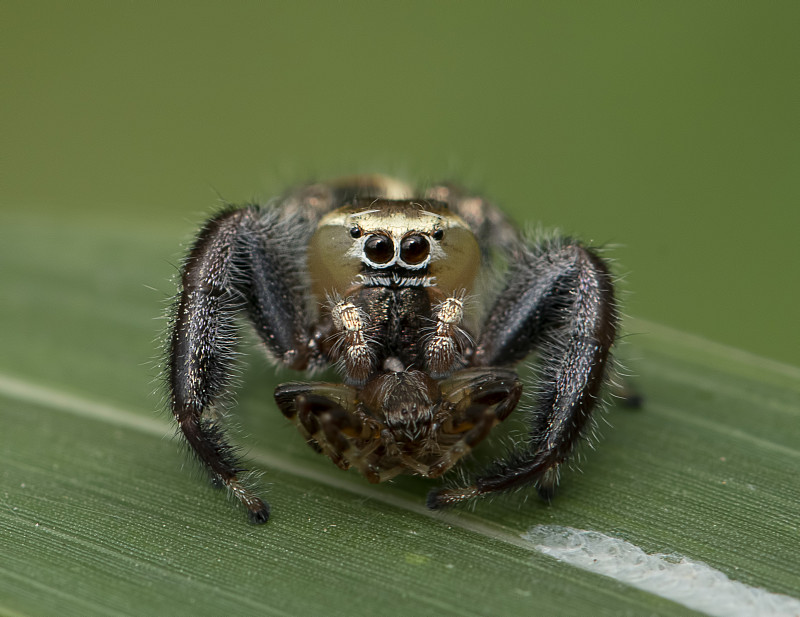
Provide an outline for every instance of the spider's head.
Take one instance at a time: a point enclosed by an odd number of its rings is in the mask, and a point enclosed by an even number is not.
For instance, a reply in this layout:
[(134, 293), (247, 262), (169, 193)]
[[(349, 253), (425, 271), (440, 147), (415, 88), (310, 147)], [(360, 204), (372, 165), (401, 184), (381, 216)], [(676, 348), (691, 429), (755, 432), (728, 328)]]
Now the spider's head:
[(309, 266), (316, 293), (321, 297), (330, 292), (345, 293), (362, 274), (374, 275), (373, 280), (383, 281), (391, 277), (423, 282), (427, 286), (437, 286), (446, 291), (469, 288), (480, 266), (480, 251), (475, 238), (465, 222), (441, 202), (426, 200), (419, 201), (360, 198), (353, 203), (333, 211), (322, 219), (309, 245)]

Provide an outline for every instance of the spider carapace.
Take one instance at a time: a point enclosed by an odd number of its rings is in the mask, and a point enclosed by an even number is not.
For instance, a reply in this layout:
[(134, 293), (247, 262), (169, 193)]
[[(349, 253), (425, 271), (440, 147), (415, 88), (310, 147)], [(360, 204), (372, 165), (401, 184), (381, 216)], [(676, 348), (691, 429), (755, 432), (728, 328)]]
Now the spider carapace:
[(171, 331), (167, 377), (173, 413), (187, 442), (218, 482), (230, 489), (258, 523), (269, 519), (269, 507), (241, 478), (242, 470), (214, 410), (229, 387), (236, 339), (235, 315), (246, 314), (274, 362), (306, 372), (334, 364), (342, 382), (290, 382), (277, 387), (274, 398), (282, 413), (294, 423), (309, 445), (343, 469), (355, 468), (371, 482), (382, 482), (405, 472), (435, 479), (452, 468), (516, 408), (524, 387), (512, 366), (537, 351), (539, 367), (532, 403), (526, 409), (529, 437), (462, 486), (435, 489), (428, 495), (428, 507), (439, 508), (495, 492), (533, 485), (548, 499), (557, 483), (559, 465), (568, 458), (589, 420), (603, 381), (618, 322), (611, 277), (597, 253), (569, 239), (531, 240), (522, 235), (490, 203), (445, 184), (416, 193), (404, 183), (382, 176), (363, 176), (299, 188), (270, 205), (229, 208), (204, 225), (185, 263)]

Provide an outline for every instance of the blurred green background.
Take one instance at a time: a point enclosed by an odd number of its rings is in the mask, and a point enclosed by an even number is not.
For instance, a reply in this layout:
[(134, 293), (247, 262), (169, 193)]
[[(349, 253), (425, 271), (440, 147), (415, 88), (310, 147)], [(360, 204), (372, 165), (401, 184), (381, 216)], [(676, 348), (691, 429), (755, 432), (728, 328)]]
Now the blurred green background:
[[(137, 236), (145, 261), (163, 264), (163, 279), (143, 279), (135, 293), (167, 292), (180, 244), (219, 202), (269, 197), (296, 182), (354, 172), (383, 171), (421, 182), (452, 178), (493, 198), (522, 223), (539, 222), (600, 244), (612, 244), (626, 290), (625, 312), (794, 364), (799, 364), (797, 232), (800, 228), (800, 3), (642, 2), (587, 3), (371, 2), (266, 3), (6, 2), (2, 8), (0, 224), (5, 235), (28, 233), (41, 222), (50, 235), (29, 237), (30, 255), (52, 240), (63, 220), (65, 235), (76, 225), (89, 230), (117, 220), (121, 236)], [(0, 269), (13, 269), (30, 256), (5, 252)], [(111, 260), (96, 265), (111, 286), (117, 265)], [(153, 315), (160, 313), (161, 294), (153, 294)]]

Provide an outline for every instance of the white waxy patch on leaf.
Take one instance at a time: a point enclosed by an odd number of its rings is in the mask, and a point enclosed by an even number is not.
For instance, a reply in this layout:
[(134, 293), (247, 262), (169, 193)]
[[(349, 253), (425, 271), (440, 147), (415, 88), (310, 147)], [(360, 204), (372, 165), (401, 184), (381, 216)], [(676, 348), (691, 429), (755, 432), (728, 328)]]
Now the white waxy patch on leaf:
[(560, 526), (538, 525), (521, 536), (532, 544), (539, 552), (576, 567), (608, 577), (710, 615), (724, 617), (797, 617), (800, 613), (800, 600), (786, 595), (776, 594), (729, 579), (724, 573), (702, 562), (692, 560), (682, 555), (657, 553), (649, 554), (630, 542), (598, 532)]

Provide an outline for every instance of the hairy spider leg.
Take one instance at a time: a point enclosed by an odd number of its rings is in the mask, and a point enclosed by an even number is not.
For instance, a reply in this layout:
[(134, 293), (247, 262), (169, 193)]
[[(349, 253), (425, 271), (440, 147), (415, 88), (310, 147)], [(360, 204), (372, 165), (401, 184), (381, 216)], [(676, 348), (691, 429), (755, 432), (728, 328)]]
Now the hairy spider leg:
[(509, 452), (505, 459), (492, 465), (465, 487), (432, 490), (427, 501), (430, 508), (440, 508), (486, 494), (535, 484), (542, 498), (549, 499), (553, 494), (559, 464), (566, 460), (585, 428), (598, 399), (618, 321), (611, 276), (602, 260), (591, 251), (568, 240), (521, 246), (513, 257), (505, 289), (500, 294), (488, 318), (472, 360), (473, 365), (486, 367), (518, 363), (536, 349), (540, 353), (541, 375), (537, 388), (534, 407), (529, 413), (530, 441), (525, 447)]
[(294, 244), (305, 247), (304, 238), (298, 238), (298, 220), (290, 221), (275, 213), (252, 206), (225, 211), (209, 221), (198, 236), (183, 267), (181, 276), (182, 288), (174, 313), (167, 375), (172, 411), (190, 447), (219, 483), (228, 488), (247, 509), (253, 522), (262, 523), (269, 519), (269, 506), (242, 484), (240, 463), (218, 421), (210, 417), (230, 383), (236, 337), (235, 315), (240, 312), (246, 312), (271, 355), (280, 363), (298, 369), (305, 368), (316, 352), (309, 343), (309, 318), (299, 307), (305, 306), (305, 299), (301, 296), (295, 261), (290, 247)]

